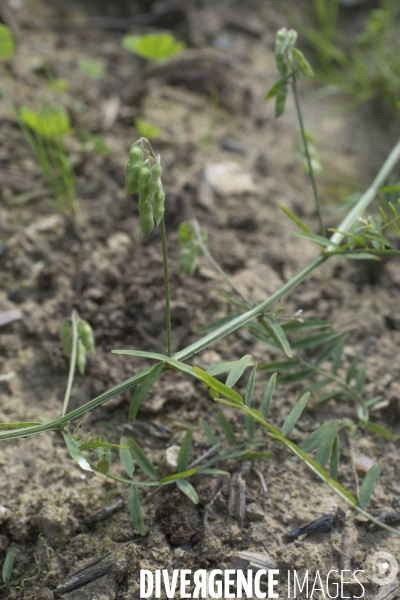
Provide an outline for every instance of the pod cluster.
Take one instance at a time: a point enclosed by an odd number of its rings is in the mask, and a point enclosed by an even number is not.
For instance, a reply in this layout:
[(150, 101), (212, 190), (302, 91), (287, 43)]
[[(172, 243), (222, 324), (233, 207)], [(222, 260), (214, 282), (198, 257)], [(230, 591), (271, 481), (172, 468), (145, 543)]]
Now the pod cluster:
[(141, 139), (132, 145), (129, 154), (129, 158), (126, 168), (126, 196), (139, 191), (139, 214), (142, 236), (149, 234), (154, 227), (154, 223), (159, 226), (164, 214), (164, 203), (165, 195), (162, 188), (161, 177), (162, 172), (159, 154), (155, 159), (151, 156), (145, 160), (144, 156), (143, 139)]

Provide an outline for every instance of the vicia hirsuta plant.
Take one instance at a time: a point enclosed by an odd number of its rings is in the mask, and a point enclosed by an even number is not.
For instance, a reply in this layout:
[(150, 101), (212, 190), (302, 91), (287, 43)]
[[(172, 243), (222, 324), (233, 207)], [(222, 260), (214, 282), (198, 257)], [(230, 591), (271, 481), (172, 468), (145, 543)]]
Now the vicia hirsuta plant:
[(168, 261), (167, 242), (164, 215), (164, 204), (165, 196), (162, 186), (161, 178), (162, 172), (160, 155), (156, 156), (149, 141), (145, 138), (141, 138), (132, 145), (129, 154), (129, 159), (126, 166), (126, 186), (125, 191), (127, 196), (139, 191), (139, 216), (142, 236), (148, 235), (154, 228), (154, 223), (160, 228), (164, 271), (164, 286), (166, 309), (167, 353), (171, 357), (172, 349), (171, 318)]
[(320, 203), (315, 178), (312, 160), (306, 131), (304, 125), (298, 93), (297, 82), (303, 74), (310, 76), (314, 74), (311, 66), (301, 51), (295, 47), (298, 35), (296, 30), (283, 28), (277, 32), (275, 42), (275, 52), (276, 66), (281, 78), (272, 86), (265, 96), (264, 101), (276, 96), (275, 112), (275, 116), (278, 117), (282, 115), (284, 111), (286, 102), (288, 84), (291, 84), (295, 101), (296, 108), (309, 174), (311, 181), (320, 229), (320, 233), (323, 237), (325, 233)]
[[(255, 428), (257, 424), (267, 433), (267, 439), (282, 444), (353, 508), (390, 531), (399, 534), (396, 530), (365, 512), (364, 508), (370, 498), (379, 470), (376, 465), (366, 476), (357, 499), (338, 483), (339, 450), (339, 432), (344, 423), (338, 419), (326, 422), (309, 435), (301, 448), (290, 439), (291, 433), (307, 404), (311, 389), (304, 390), (280, 429), (269, 423), (269, 414), (277, 379), (276, 370), (271, 374), (262, 399), (258, 400), (259, 410), (254, 407), (253, 391), (258, 368), (247, 355), (236, 361), (214, 365), (206, 372), (195, 365), (188, 365), (186, 361), (209, 346), (244, 326), (260, 325), (270, 341), (283, 351), (288, 359), (297, 361), (295, 368), (312, 368), (303, 364), (294, 342), (289, 341), (284, 326), (278, 322), (278, 311), (272, 312), (274, 305), (302, 282), (317, 268), (334, 255), (352, 258), (367, 258), (386, 251), (382, 249), (382, 238), (371, 240), (371, 230), (365, 225), (360, 237), (367, 240), (368, 250), (354, 245), (353, 232), (360, 224), (359, 219), (387, 180), (388, 176), (400, 157), (400, 140), (395, 146), (370, 187), (361, 197), (330, 238), (312, 233), (308, 227), (290, 212), (286, 211), (301, 229), (300, 236), (317, 243), (321, 249), (317, 257), (261, 304), (255, 305), (238, 288), (232, 287), (241, 299), (235, 303), (244, 311), (218, 324), (190, 346), (172, 355), (167, 253), (160, 157), (156, 156), (147, 139), (142, 138), (132, 146), (126, 171), (126, 190), (128, 194), (139, 192), (139, 217), (143, 236), (149, 234), (155, 226), (160, 227), (163, 251), (167, 325), (167, 353), (163, 354), (128, 349), (114, 350), (115, 353), (145, 358), (155, 361), (155, 365), (127, 379), (75, 410), (67, 412), (79, 341), (83, 343), (84, 331), (79, 332), (79, 316), (73, 312), (71, 324), (72, 334), (71, 367), (63, 409), (59, 418), (45, 423), (0, 423), (0, 440), (15, 439), (53, 430), (63, 439), (72, 457), (82, 468), (129, 485), (129, 505), (136, 528), (143, 534), (145, 529), (138, 493), (139, 486), (158, 486), (174, 483), (196, 502), (195, 489), (187, 479), (197, 473), (218, 473), (211, 465), (227, 457), (261, 455), (253, 450), (263, 441), (255, 439)], [(177, 473), (162, 477), (146, 455), (133, 438), (122, 438), (119, 444), (108, 443), (103, 437), (97, 439), (79, 434), (81, 423), (71, 430), (71, 424), (117, 395), (136, 388), (130, 407), (129, 418), (134, 421), (147, 393), (158, 379), (165, 376), (168, 370), (177, 370), (203, 384), (209, 391), (214, 401), (244, 412), (248, 441), (238, 442), (223, 413), (219, 413), (218, 420), (224, 436), (232, 448), (230, 453), (221, 452), (201, 466), (194, 466), (189, 462), (193, 436), (187, 431), (178, 456)], [(286, 70), (276, 90), (276, 95), (288, 81), (292, 83), (298, 75), (294, 57), (301, 66), (301, 57), (294, 49), (295, 34), (279, 32), (277, 63), (286, 65)], [(122, 464), (128, 477), (120, 477), (111, 473), (111, 449), (118, 446)], [(245, 371), (252, 366), (244, 398), (234, 387)], [(200, 424), (211, 446), (217, 446), (216, 438), (203, 418)], [(327, 350), (323, 359), (332, 358), (334, 363), (331, 374), (335, 377), (340, 347), (331, 354)], [(193, 227), (200, 249), (209, 259), (201, 233), (194, 222)], [(303, 324), (303, 335), (316, 328), (295, 316), (293, 321), (296, 326)], [(365, 373), (361, 367), (356, 374), (356, 387), (361, 389)], [(318, 359), (312, 363), (313, 372), (330, 379), (318, 371), (324, 363)], [(149, 478), (145, 481), (137, 479), (135, 465)], [(324, 337), (324, 343), (339, 342), (339, 337)], [(217, 377), (227, 372), (227, 378), (224, 384)], [(83, 451), (96, 455), (96, 459), (84, 456)], [(222, 275), (229, 284), (229, 277), (219, 268)], [(355, 374), (357, 365), (353, 365), (351, 379)], [(364, 411), (361, 416), (364, 421), (368, 416)], [(350, 241), (342, 244), (346, 237)], [(309, 454), (315, 451), (315, 458)]]

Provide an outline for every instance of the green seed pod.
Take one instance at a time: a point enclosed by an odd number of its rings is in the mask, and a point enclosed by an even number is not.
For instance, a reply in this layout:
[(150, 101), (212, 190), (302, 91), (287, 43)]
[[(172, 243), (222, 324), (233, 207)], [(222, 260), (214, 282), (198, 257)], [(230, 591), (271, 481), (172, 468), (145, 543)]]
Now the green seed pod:
[(143, 149), (142, 145), (140, 141), (139, 141), (132, 145), (129, 154), (129, 160), (126, 166), (126, 195), (135, 193), (138, 189), (138, 182), (140, 170), (143, 164)]
[(165, 192), (164, 194), (161, 184), (161, 180), (155, 193), (154, 202), (154, 215), (156, 222), (157, 227), (159, 227), (161, 221), (164, 215), (165, 210), (164, 207)]
[(65, 320), (62, 324), (60, 330), (61, 339), (63, 347), (64, 354), (68, 356), (72, 351), (72, 331), (71, 326), (69, 320)]
[(145, 162), (140, 169), (139, 174), (138, 182), (139, 196), (139, 203), (147, 203), (149, 200), (149, 190), (150, 170), (149, 166)]
[(95, 353), (95, 345), (94, 340), (93, 331), (89, 323), (83, 319), (78, 322), (78, 330), (79, 336), (87, 352)]
[(151, 170), (150, 178), (149, 183), (149, 198), (153, 198), (157, 192), (157, 191), (160, 186), (160, 181), (162, 170), (160, 163), (160, 155), (157, 156), (157, 161)]
[(77, 363), (78, 369), (81, 375), (84, 375), (85, 371), (86, 363), (86, 351), (84, 346), (81, 340), (78, 340), (77, 349)]
[(139, 202), (139, 213), (142, 236), (143, 237), (149, 234), (153, 230), (154, 226), (154, 220), (152, 207), (150, 203), (144, 202)]

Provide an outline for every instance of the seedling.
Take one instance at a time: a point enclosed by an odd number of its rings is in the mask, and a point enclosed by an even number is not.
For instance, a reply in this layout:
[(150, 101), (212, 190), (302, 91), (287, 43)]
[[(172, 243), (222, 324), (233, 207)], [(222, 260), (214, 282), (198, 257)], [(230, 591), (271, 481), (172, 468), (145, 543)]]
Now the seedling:
[(185, 48), (185, 44), (183, 42), (179, 42), (170, 34), (147, 34), (145, 35), (127, 35), (122, 38), (122, 46), (129, 51), (147, 60), (153, 60), (160, 63), (165, 62), (180, 52)]
[[(229, 299), (242, 311), (208, 327), (207, 334), (186, 348), (172, 355), (169, 286), (161, 161), (146, 138), (141, 138), (131, 146), (126, 170), (126, 195), (139, 192), (139, 216), (142, 235), (148, 235), (156, 227), (160, 228), (163, 254), (166, 309), (167, 350), (164, 354), (128, 349), (114, 350), (116, 354), (145, 358), (154, 363), (151, 367), (133, 376), (69, 413), (68, 406), (75, 369), (79, 354), (79, 341), (86, 351), (94, 349), (91, 330), (75, 311), (63, 331), (64, 348), (71, 353), (71, 363), (63, 408), (59, 418), (45, 423), (0, 423), (0, 440), (15, 439), (53, 430), (64, 442), (72, 457), (83, 469), (129, 485), (129, 507), (135, 527), (143, 536), (146, 531), (138, 490), (142, 486), (160, 486), (174, 484), (193, 501), (197, 502), (197, 493), (189, 478), (196, 473), (226, 473), (212, 465), (237, 456), (258, 457), (268, 456), (261, 449), (267, 440), (283, 445), (352, 508), (387, 530), (399, 536), (399, 531), (377, 519), (365, 511), (379, 473), (376, 465), (365, 478), (357, 498), (338, 483), (340, 459), (339, 437), (341, 429), (350, 425), (339, 418), (325, 422), (308, 436), (300, 447), (292, 441), (291, 435), (313, 393), (329, 385), (328, 394), (339, 391), (341, 395), (359, 402), (359, 426), (390, 437), (390, 433), (369, 422), (368, 409), (376, 402), (377, 398), (365, 399), (362, 395), (366, 374), (364, 367), (353, 361), (348, 368), (345, 382), (337, 378), (345, 337), (340, 333), (324, 330), (329, 323), (305, 320), (298, 312), (285, 324), (276, 304), (333, 255), (351, 258), (369, 258), (388, 253), (399, 254), (390, 244), (383, 232), (390, 226), (396, 231), (399, 214), (398, 206), (391, 202), (382, 210), (380, 223), (364, 217), (366, 209), (382, 188), (400, 157), (400, 140), (394, 147), (371, 186), (358, 200), (330, 238), (315, 234), (297, 217), (285, 210), (300, 228), (300, 236), (316, 243), (320, 249), (318, 256), (260, 305), (255, 305), (229, 278), (207, 250), (204, 238), (196, 221), (180, 229), (181, 244), (193, 253), (188, 271), (193, 271), (193, 260), (203, 253), (241, 299)], [(190, 462), (193, 440), (191, 428), (187, 429), (178, 457), (177, 472), (166, 477), (160, 477), (158, 470), (134, 438), (121, 437), (119, 444), (109, 443), (103, 436), (98, 438), (80, 434), (81, 422), (71, 431), (70, 424), (119, 394), (136, 388), (130, 404), (129, 419), (134, 422), (147, 394), (157, 380), (168, 376), (168, 370), (176, 370), (202, 384), (211, 397), (211, 401), (244, 413), (246, 440), (238, 439), (223, 411), (218, 411), (218, 422), (225, 440), (221, 442), (204, 419), (200, 419), (200, 425), (215, 455), (207, 460)], [(214, 365), (207, 371), (186, 362), (198, 353), (242, 327), (248, 327), (254, 336), (273, 347), (285, 357), (279, 364), (254, 365), (249, 354), (240, 359)], [(307, 62), (295, 47), (296, 32), (281, 30), (277, 36), (277, 65), (281, 78), (267, 96), (277, 96), (278, 114), (282, 114), (288, 82), (292, 85), (297, 101), (296, 84), (301, 69), (307, 73)], [(302, 391), (280, 429), (270, 422), (269, 417), (276, 387), (279, 383), (278, 372), (287, 370), (298, 381), (314, 378)], [(111, 472), (111, 455), (115, 446), (128, 477), (121, 477)], [(264, 371), (271, 372), (262, 398), (254, 398), (255, 380)], [(248, 373), (248, 381), (244, 396), (235, 389), (240, 378)], [(317, 355), (307, 361), (301, 351), (318, 347)], [(147, 477), (143, 480), (138, 478), (137, 468)], [(225, 383), (217, 378), (226, 373)], [(303, 131), (301, 113), (298, 109), (299, 120)]]

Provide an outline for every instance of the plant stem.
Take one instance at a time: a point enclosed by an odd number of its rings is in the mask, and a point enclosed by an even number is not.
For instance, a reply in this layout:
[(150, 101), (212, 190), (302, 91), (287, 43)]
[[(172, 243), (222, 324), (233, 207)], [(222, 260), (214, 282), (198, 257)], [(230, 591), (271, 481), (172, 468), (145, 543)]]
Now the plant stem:
[(200, 227), (197, 219), (193, 219), (192, 223), (196, 237), (198, 243), (203, 253), (213, 267), (223, 278), (230, 286), (244, 301), (249, 307), (253, 307), (254, 303), (240, 290), (219, 264), (212, 256), (202, 238), (201, 233)]
[(352, 397), (358, 401), (361, 405), (364, 410), (364, 413), (368, 415), (368, 409), (362, 396), (353, 388), (338, 377), (331, 373), (325, 370), (318, 367), (312, 363), (304, 360), (298, 357), (299, 362), (304, 366), (312, 369), (319, 374), (337, 384), (346, 392), (348, 396)]
[(293, 74), (292, 79), (292, 87), (295, 100), (296, 109), (301, 132), (302, 139), (305, 151), (309, 171), (309, 175), (311, 180), (316, 207), (320, 230), (321, 236), (325, 237), (325, 232), (322, 215), (320, 203), (318, 195), (316, 183), (309, 150), (300, 106), (297, 87), (297, 80), (295, 74)]
[(380, 187), (384, 184), (387, 178), (400, 158), (400, 138), (399, 140), (385, 161), (373, 182), (357, 203), (346, 216), (337, 228), (338, 232), (331, 237), (332, 246), (327, 247), (327, 252), (335, 250), (335, 246), (339, 245), (345, 236), (345, 233), (338, 233), (350, 231), (353, 225), (358, 219), (373, 200), (378, 192)]
[(160, 226), (162, 246), (163, 263), (164, 273), (164, 282), (165, 304), (166, 321), (167, 343), (167, 354), (170, 358), (172, 352), (171, 348), (172, 344), (171, 319), (170, 301), (169, 278), (168, 262), (167, 243), (165, 223), (164, 216), (161, 221)]
[(73, 310), (71, 315), (72, 333), (72, 345), (70, 366), (63, 406), (60, 417), (64, 416), (67, 410), (71, 392), (75, 370), (76, 365), (77, 351), (78, 338), (77, 323), (77, 311)]

